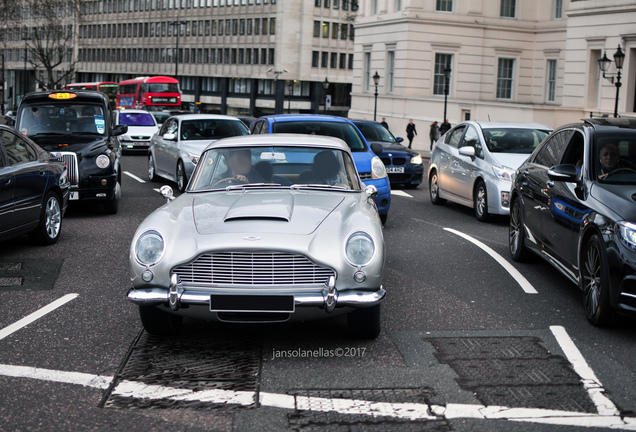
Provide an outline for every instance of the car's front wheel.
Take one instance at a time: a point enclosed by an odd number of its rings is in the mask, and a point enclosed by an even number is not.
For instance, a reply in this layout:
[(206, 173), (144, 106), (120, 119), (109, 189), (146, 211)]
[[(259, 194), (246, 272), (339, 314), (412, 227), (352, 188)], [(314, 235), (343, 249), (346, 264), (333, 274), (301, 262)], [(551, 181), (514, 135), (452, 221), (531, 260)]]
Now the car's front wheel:
[(521, 262), (526, 260), (528, 256), (528, 250), (525, 244), (525, 234), (523, 222), (523, 217), (520, 198), (516, 198), (512, 203), (510, 211), (509, 232), (509, 251), (514, 261)]
[(152, 153), (150, 153), (148, 159), (148, 177), (151, 182), (155, 182), (159, 179), (156, 173), (156, 165)]
[(176, 177), (178, 190), (183, 193), (185, 190), (187, 186), (187, 178), (184, 165), (182, 161), (180, 159), (179, 161), (176, 170)]
[(150, 334), (160, 336), (165, 336), (177, 333), (181, 326), (182, 320), (182, 316), (172, 314), (161, 310), (153, 306), (139, 306), (139, 313), (144, 329)]
[(439, 193), (439, 179), (437, 171), (433, 171), (430, 176), (429, 181), (429, 193), (431, 202), (436, 205), (444, 204), (447, 200), (440, 198)]
[(62, 221), (62, 214), (59, 196), (54, 192), (49, 192), (44, 199), (44, 205), (41, 210), (39, 223), (35, 230), (30, 233), (30, 238), (34, 241), (40, 244), (49, 245), (56, 243), (61, 233)]
[(113, 196), (113, 198), (109, 200), (104, 203), (104, 211), (106, 214), (115, 215), (118, 211), (118, 207), (121, 194), (121, 184), (120, 179), (117, 179)]
[(348, 329), (352, 336), (365, 339), (375, 339), (380, 334), (381, 328), (380, 315), (381, 305), (378, 305), (366, 308), (360, 308), (348, 313), (347, 318)]
[(479, 181), (475, 187), (474, 196), (474, 207), (476, 218), (480, 221), (484, 222), (489, 220), (490, 216), (488, 212), (488, 204), (487, 189), (485, 184), (483, 181)]
[(584, 307), (587, 319), (592, 324), (596, 326), (604, 326), (612, 324), (616, 321), (617, 316), (610, 304), (610, 286), (608, 264), (605, 256), (603, 243), (599, 235), (595, 234), (589, 240), (585, 246), (583, 258), (583, 262), (580, 269), (580, 282), (582, 286), (584, 301)]

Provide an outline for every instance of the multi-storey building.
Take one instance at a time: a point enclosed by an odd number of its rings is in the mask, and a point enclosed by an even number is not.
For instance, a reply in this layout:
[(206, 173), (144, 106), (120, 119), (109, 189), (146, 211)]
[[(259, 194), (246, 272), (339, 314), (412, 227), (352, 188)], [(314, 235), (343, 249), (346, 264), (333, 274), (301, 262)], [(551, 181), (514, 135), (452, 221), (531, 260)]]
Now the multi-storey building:
[[(346, 114), (350, 105), (350, 95), (353, 66), (354, 32), (353, 21), (358, 7), (356, 1), (342, 0), (237, 0), (91, 0), (82, 2), (77, 23), (77, 62), (75, 78), (76, 82), (119, 81), (137, 76), (158, 75), (178, 76), (183, 93), (183, 100), (203, 112), (255, 115), (285, 111), (300, 112), (318, 112), (327, 108), (338, 114)], [(15, 43), (16, 54), (7, 61), (7, 68), (18, 73), (24, 69), (19, 60), (20, 40)]]
[[(425, 137), (428, 124), (435, 120), (442, 122), (446, 104), (448, 120), (453, 124), (466, 119), (539, 122), (554, 127), (592, 115), (613, 115), (616, 92), (615, 83), (603, 78), (597, 60), (606, 52), (610, 60), (620, 44), (625, 55), (618, 105), (620, 116), (636, 116), (636, 3), (632, 0), (469, 0), (370, 0), (363, 3), (356, 24), (356, 38), (351, 117), (373, 118), (376, 92), (373, 76), (378, 71), (378, 117), (386, 117), (392, 130), (403, 132), (410, 117), (420, 126), (419, 133)], [(444, 72), (448, 65), (451, 72), (447, 87)], [(616, 76), (616, 68), (612, 65), (609, 72)]]

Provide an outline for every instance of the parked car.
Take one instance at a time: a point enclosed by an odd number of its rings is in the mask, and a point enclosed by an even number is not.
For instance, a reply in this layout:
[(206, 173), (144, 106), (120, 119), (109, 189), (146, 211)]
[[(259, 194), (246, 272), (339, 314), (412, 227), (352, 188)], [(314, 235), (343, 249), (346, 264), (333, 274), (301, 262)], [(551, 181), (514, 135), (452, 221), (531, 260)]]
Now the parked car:
[(260, 117), (251, 124), (250, 131), (253, 134), (278, 133), (297, 133), (337, 137), (345, 141), (348, 145), (352, 153), (356, 167), (362, 180), (365, 184), (375, 186), (378, 191), (375, 201), (382, 224), (386, 222), (390, 208), (391, 198), (390, 184), (385, 167), (378, 155), (383, 152), (382, 146), (377, 144), (370, 145), (351, 120), (342, 117), (322, 115), (287, 115), (283, 114)]
[[(385, 257), (382, 227), (372, 200), (377, 191), (373, 185), (365, 186), (360, 179), (347, 144), (341, 140), (328, 137), (272, 134), (227, 138), (208, 145), (185, 192), (150, 215), (141, 223), (133, 237), (130, 249), (130, 271), (132, 286), (127, 295), (129, 300), (138, 305), (143, 326), (150, 334), (168, 334), (177, 329), (183, 317), (201, 318), (206, 320), (241, 323), (283, 322), (325, 318), (347, 312), (350, 331), (357, 336), (374, 339), (380, 332), (380, 305), (386, 293), (382, 286)], [(169, 186), (163, 186), (164, 195), (170, 197), (172, 192)]]
[(61, 233), (63, 216), (67, 207), (69, 196), (69, 184), (66, 166), (28, 138), (18, 133), (12, 128), (0, 124), (0, 240), (6, 239), (28, 233), (31, 239), (38, 243), (48, 245), (56, 243)]
[(433, 204), (443, 204), (448, 200), (474, 208), (477, 219), (481, 221), (487, 221), (491, 215), (508, 215), (512, 181), (515, 171), (528, 157), (542, 140), (551, 132), (551, 128), (541, 124), (527, 123), (485, 122), (467, 121), (459, 124), (447, 132), (437, 141), (431, 156), (428, 173), (430, 199)]
[(366, 120), (355, 120), (354, 118), (353, 122), (365, 137), (368, 143), (377, 143), (381, 144), (383, 149), (379, 156), (385, 166), (390, 182), (391, 186), (398, 185), (408, 188), (415, 188), (422, 182), (423, 174), (423, 161), (421, 156), (415, 151), (401, 144), (405, 140), (401, 137), (395, 137), (388, 129), (378, 122)]
[(171, 115), (170, 113), (162, 111), (149, 111), (152, 116), (154, 117), (158, 127), (161, 127), (163, 124)]
[(100, 92), (88, 91), (44, 91), (27, 94), (19, 105), (16, 122), (16, 129), (61, 160), (66, 163), (70, 182), (70, 201), (98, 201), (103, 203), (105, 213), (110, 214), (117, 213), (121, 190), (120, 147), (117, 137), (127, 132), (127, 126), (123, 125), (112, 126), (108, 96)]
[(14, 126), (15, 124), (16, 116), (16, 112), (12, 110), (8, 110), (10, 111), (6, 111), (5, 116), (4, 114), (5, 124), (8, 126)]
[(162, 126), (159, 132), (151, 138), (149, 150), (148, 173), (150, 181), (157, 181), (161, 177), (176, 182), (179, 191), (184, 191), (202, 152), (207, 145), (219, 139), (234, 136), (247, 135), (249, 132), (247, 128), (238, 118), (224, 115), (196, 114), (184, 114), (170, 117)]
[(560, 127), (534, 151), (530, 157), (518, 170), (511, 194), (509, 250), (514, 260), (522, 262), (531, 250), (553, 265), (582, 290), (584, 309), (588, 320), (596, 326), (611, 324), (618, 314), (636, 315), (636, 206), (634, 193), (636, 189), (636, 119), (587, 119), (583, 122)]
[(114, 117), (115, 125), (125, 125), (129, 128), (126, 133), (118, 137), (122, 151), (127, 150), (140, 150), (147, 152), (150, 140), (153, 135), (158, 132), (159, 128), (154, 116), (149, 112), (145, 110), (129, 109), (123, 110), (114, 110)]

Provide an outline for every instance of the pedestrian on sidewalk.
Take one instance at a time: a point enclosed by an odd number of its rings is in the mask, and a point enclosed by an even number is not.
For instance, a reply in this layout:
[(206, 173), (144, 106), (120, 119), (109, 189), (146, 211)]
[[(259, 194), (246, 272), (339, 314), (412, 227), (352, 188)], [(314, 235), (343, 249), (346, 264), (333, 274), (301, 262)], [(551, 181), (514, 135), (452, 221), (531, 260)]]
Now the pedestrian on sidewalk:
[(437, 121), (435, 121), (431, 124), (430, 128), (430, 132), (429, 134), (431, 142), (430, 149), (432, 151), (434, 145), (439, 138), (440, 134), (439, 126)]
[(417, 135), (416, 127), (412, 119), (410, 119), (408, 125), (407, 123), (406, 131), (409, 142), (408, 148), (410, 149), (412, 145), (412, 141), (413, 141), (415, 135)]
[(387, 129), (388, 131), (389, 129), (389, 127), (385, 117), (383, 117), (381, 123), (381, 125)]
[(448, 121), (448, 119), (445, 119), (445, 120), (441, 125), (439, 129), (440, 136), (441, 135), (442, 135), (451, 129), (451, 125)]

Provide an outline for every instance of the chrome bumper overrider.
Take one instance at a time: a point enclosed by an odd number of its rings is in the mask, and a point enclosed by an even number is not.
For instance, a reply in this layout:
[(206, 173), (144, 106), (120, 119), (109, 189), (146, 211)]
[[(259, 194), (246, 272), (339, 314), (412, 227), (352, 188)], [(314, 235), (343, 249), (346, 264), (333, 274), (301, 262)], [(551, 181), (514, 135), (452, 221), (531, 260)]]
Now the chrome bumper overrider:
[[(330, 279), (322, 291), (310, 293), (293, 293), (295, 307), (316, 307), (324, 309), (328, 312), (332, 312), (336, 308), (346, 307), (361, 308), (374, 306), (380, 303), (386, 296), (386, 291), (381, 287), (375, 291), (349, 290), (339, 292), (334, 285), (334, 281)], [(127, 294), (128, 300), (137, 305), (150, 305), (169, 304), (172, 310), (177, 310), (182, 306), (197, 305), (209, 305), (212, 292), (193, 289), (185, 289), (179, 285), (173, 284), (169, 291), (161, 288), (130, 289)], [(223, 292), (215, 291), (215, 294), (235, 294), (231, 289)]]

